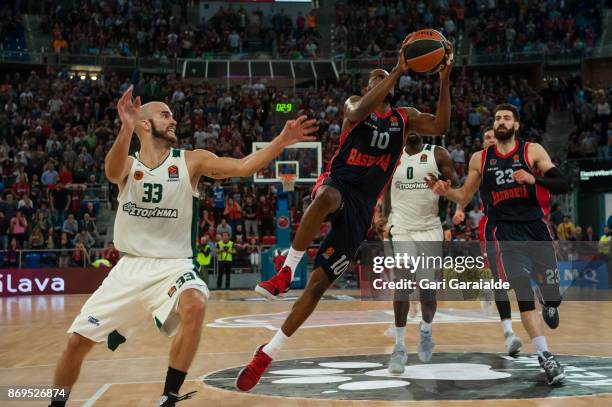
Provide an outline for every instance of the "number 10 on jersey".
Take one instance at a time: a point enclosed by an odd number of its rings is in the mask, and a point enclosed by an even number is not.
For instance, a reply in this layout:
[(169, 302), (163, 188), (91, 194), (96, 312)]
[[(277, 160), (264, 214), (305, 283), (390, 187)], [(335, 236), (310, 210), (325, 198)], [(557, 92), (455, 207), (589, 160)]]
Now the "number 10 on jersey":
[(380, 149), (384, 149), (388, 147), (389, 141), (390, 136), (388, 132), (384, 132), (380, 133), (376, 130), (373, 130), (373, 135), (370, 146), (373, 147), (377, 147)]

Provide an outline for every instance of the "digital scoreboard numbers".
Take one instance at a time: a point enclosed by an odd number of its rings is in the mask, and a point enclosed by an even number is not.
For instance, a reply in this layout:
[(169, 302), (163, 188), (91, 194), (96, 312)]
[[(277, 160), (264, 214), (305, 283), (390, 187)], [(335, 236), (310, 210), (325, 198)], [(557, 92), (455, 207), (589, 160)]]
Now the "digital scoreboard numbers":
[(276, 103), (275, 106), (275, 111), (278, 113), (291, 113), (293, 110), (293, 104), (291, 103)]
[(293, 103), (287, 103), (277, 102), (273, 103), (272, 120), (274, 126), (278, 128), (282, 128), (287, 120), (291, 120), (297, 118), (295, 110), (294, 112), (295, 107)]

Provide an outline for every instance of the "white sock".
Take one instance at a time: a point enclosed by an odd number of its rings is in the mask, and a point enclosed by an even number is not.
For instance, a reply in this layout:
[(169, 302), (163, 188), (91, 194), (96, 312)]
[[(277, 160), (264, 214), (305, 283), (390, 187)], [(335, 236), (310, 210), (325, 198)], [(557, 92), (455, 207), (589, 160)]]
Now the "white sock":
[(511, 332), (513, 332), (512, 325), (512, 320), (510, 319), (505, 319), (501, 321), (503, 326), (504, 334)]
[(430, 332), (431, 330), (431, 323), (427, 323), (427, 322), (423, 320), (421, 321), (420, 330), (426, 332)]
[(284, 342), (288, 337), (283, 333), (281, 329), (279, 329), (270, 342), (263, 347), (262, 351), (272, 358), (274, 358), (282, 346)]
[(291, 247), (284, 262), (283, 267), (287, 266), (291, 269), (292, 275), (292, 280), (297, 266), (302, 258), (305, 252), (306, 251), (298, 251)]
[(406, 328), (405, 326), (401, 327), (396, 326), (395, 329), (395, 338), (396, 340), (395, 345), (400, 345), (405, 346), (405, 332)]
[(542, 357), (543, 352), (548, 351), (547, 343), (546, 340), (545, 336), (543, 336), (533, 337), (532, 342), (533, 344), (536, 349), (537, 354)]

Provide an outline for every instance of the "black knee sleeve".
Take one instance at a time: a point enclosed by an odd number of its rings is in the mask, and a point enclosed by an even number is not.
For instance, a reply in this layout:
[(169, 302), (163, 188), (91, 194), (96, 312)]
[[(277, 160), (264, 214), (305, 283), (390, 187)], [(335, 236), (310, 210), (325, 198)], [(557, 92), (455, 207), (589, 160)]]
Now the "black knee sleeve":
[(495, 301), (498, 312), (501, 320), (508, 319), (512, 318), (511, 317), (511, 308), (509, 300), (506, 293), (506, 300), (497, 300)]
[(534, 302), (535, 299), (533, 290), (531, 286), (530, 276), (527, 274), (521, 274), (509, 280), (511, 288), (515, 291), (516, 297), (518, 302)]
[(533, 300), (529, 301), (518, 301), (518, 306), (521, 313), (535, 310), (535, 301)]

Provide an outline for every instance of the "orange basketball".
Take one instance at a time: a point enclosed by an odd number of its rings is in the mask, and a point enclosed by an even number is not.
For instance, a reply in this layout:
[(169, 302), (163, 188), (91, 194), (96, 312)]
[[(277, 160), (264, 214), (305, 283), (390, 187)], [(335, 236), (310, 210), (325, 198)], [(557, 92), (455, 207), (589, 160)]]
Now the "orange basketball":
[(404, 55), (409, 65), (411, 70), (420, 73), (427, 73), (432, 74), (437, 72), (442, 68), (445, 61), (445, 57), (448, 51), (445, 37), (438, 31), (431, 29), (424, 29), (413, 33), (408, 36), (408, 45), (404, 51)]

